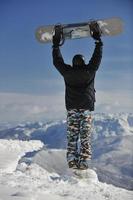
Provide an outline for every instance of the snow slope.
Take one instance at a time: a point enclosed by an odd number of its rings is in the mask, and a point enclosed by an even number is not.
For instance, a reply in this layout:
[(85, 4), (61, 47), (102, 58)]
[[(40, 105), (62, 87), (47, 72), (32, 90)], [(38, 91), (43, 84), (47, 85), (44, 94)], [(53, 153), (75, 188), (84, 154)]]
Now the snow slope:
[(43, 147), (43, 144), (39, 141), (27, 141), (11, 140), (0, 140), (0, 173), (4, 173), (4, 172), (8, 173), (12, 173), (16, 168), (16, 166), (21, 157), (25, 155), (27, 153), (25, 152), (36, 151)]
[[(88, 200), (108, 200), (117, 200), (119, 199), (124, 200), (126, 199), (131, 200), (132, 198), (133, 192), (123, 189), (115, 187), (111, 185), (107, 185), (106, 183), (102, 183), (98, 181), (96, 174), (93, 170), (88, 171), (88, 175), (87, 179), (80, 179), (74, 176), (72, 172), (68, 169), (65, 160), (65, 151), (61, 150), (48, 150), (44, 149), (40, 150), (42, 148), (42, 144), (37, 141), (32, 141), (26, 142), (24, 141), (0, 140), (0, 152), (1, 160), (0, 169), (3, 168), (2, 160), (4, 163), (4, 157), (1, 156), (1, 154), (6, 154), (8, 158), (5, 166), (5, 170), (1, 170), (0, 175), (0, 200), (42, 200), (46, 199), (51, 200), (75, 200), (79, 199)], [(30, 165), (23, 161), (18, 164), (18, 159), (20, 155), (24, 154), (27, 150), (32, 151), (39, 151), (34, 157)], [(9, 152), (11, 152), (12, 156), (10, 159)], [(57, 165), (59, 161), (60, 167)], [(42, 166), (38, 164), (41, 162)], [(14, 167), (9, 167), (13, 165)], [(63, 168), (65, 169), (63, 172)], [(16, 170), (15, 168), (16, 164)]]
[[(93, 157), (92, 159), (91, 166), (95, 167), (100, 181), (115, 185), (115, 186), (122, 187), (128, 189), (133, 190), (133, 129), (133, 114), (123, 113), (121, 114), (95, 114), (93, 123), (94, 123), (92, 138)], [(3, 129), (0, 132), (0, 139), (17, 139), (25, 141), (30, 140), (38, 140), (43, 142), (48, 148), (61, 149), (65, 149), (67, 140), (66, 139), (66, 121), (53, 121), (55, 122), (44, 123), (40, 122), (30, 123), (30, 122), (18, 124), (17, 126)], [(24, 157), (31, 156), (29, 153)]]
[(132, 147), (133, 139), (133, 114), (119, 114), (115, 115), (95, 114), (94, 127), (92, 140), (93, 142), (93, 158), (90, 164), (90, 169), (86, 174), (87, 178), (81, 179), (77, 178), (68, 167), (65, 159), (66, 153), (66, 121), (59, 121), (47, 123), (38, 122), (34, 123), (22, 123), (14, 127), (8, 125), (0, 127), (0, 200), (42, 200), (46, 199), (51, 200), (75, 200), (79, 199), (88, 200), (123, 200), (127, 199), (128, 200), (133, 199), (133, 145)]

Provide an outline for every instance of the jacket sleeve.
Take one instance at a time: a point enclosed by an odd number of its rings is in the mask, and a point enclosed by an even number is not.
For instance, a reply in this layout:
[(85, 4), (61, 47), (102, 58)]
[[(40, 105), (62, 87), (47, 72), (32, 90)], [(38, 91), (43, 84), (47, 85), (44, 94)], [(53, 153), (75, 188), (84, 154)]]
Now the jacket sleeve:
[(69, 65), (65, 64), (60, 50), (59, 47), (53, 47), (52, 55), (53, 57), (53, 63), (57, 70), (63, 75), (64, 75), (67, 70), (68, 66)]
[(95, 48), (92, 56), (90, 60), (88, 65), (87, 66), (88, 70), (90, 70), (94, 71), (98, 70), (99, 66), (101, 62), (102, 56), (103, 43), (101, 42), (95, 42)]

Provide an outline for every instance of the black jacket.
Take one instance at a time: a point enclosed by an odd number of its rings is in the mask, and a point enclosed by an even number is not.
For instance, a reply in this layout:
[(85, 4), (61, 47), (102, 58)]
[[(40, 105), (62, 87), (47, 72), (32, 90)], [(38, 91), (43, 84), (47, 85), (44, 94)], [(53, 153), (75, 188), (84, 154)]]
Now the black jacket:
[(67, 110), (72, 109), (88, 109), (92, 112), (94, 110), (95, 94), (94, 84), (95, 76), (97, 70), (100, 64), (102, 56), (102, 42), (98, 43), (96, 43), (95, 49), (91, 59), (90, 58), (89, 64), (86, 65), (79, 68), (77, 67), (72, 67), (71, 65), (65, 64), (59, 48), (60, 47), (54, 48), (53, 46), (53, 63), (54, 65), (64, 78), (65, 84), (65, 98), (66, 108)]

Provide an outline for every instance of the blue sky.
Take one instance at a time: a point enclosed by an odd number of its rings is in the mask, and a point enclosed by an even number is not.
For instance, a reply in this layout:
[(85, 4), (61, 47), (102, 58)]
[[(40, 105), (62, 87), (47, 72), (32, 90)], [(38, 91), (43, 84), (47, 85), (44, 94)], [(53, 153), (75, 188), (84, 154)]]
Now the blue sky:
[[(0, 0), (0, 25), (1, 29), (0, 34), (0, 109), (1, 114), (0, 121), (6, 121), (18, 118), (18, 114), (22, 114), (22, 118), (19, 120), (36, 119), (47, 118), (46, 114), (50, 120), (53, 116), (51, 112), (55, 112), (48, 108), (56, 106), (55, 113), (62, 119), (65, 108), (64, 105), (64, 84), (62, 78), (52, 65), (51, 48), (51, 44), (43, 45), (37, 42), (34, 35), (35, 30), (38, 26), (59, 23), (66, 23), (87, 21), (89, 19), (96, 19), (107, 18), (117, 16), (122, 18), (124, 22), (124, 32), (120, 35), (113, 37), (103, 37), (104, 46), (103, 57), (101, 65), (96, 78), (97, 102), (96, 112), (127, 112), (132, 111), (132, 92), (133, 88), (132, 84), (133, 62), (132, 52), (133, 52), (132, 38), (133, 26), (131, 20), (133, 16), (132, 12), (133, 6), (132, 0), (70, 0), (64, 1), (58, 0), (54, 1), (50, 0)], [(66, 41), (64, 45), (61, 49), (66, 62), (70, 64), (74, 54), (79, 53), (84, 54), (87, 62), (88, 62), (93, 52), (94, 46), (94, 41), (89, 38), (80, 40)], [(29, 114), (30, 109), (36, 111)], [(44, 112), (42, 112), (42, 107), (44, 108)], [(19, 101), (23, 98), (23, 102)]]

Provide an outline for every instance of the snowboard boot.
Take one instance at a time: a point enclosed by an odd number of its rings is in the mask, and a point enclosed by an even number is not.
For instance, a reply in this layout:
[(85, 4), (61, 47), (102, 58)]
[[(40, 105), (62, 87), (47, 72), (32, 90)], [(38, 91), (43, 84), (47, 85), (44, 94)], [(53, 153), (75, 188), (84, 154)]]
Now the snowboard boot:
[(88, 164), (88, 160), (80, 160), (79, 163), (78, 168), (81, 170), (87, 170), (89, 168)]
[(76, 160), (72, 160), (68, 162), (68, 164), (69, 168), (76, 169), (78, 169), (79, 168), (78, 163), (78, 161)]
[(79, 169), (84, 170), (88, 169), (89, 168), (88, 163), (86, 160), (83, 160), (79, 162)]
[(89, 167), (89, 161), (91, 158), (91, 156), (86, 155), (82, 156), (84, 155), (81, 156), (80, 154), (79, 165), (79, 169), (82, 170), (87, 170)]

